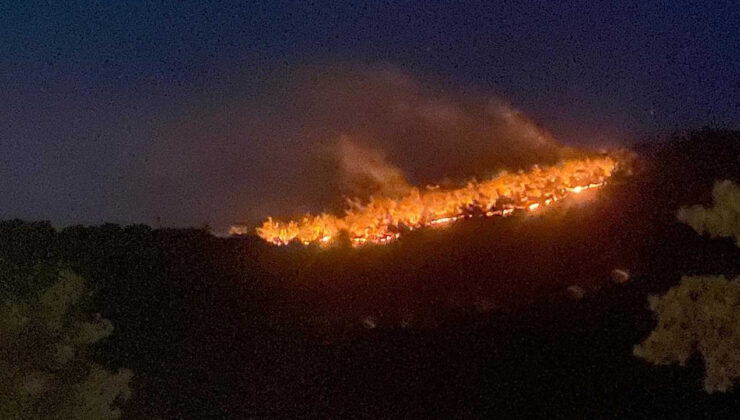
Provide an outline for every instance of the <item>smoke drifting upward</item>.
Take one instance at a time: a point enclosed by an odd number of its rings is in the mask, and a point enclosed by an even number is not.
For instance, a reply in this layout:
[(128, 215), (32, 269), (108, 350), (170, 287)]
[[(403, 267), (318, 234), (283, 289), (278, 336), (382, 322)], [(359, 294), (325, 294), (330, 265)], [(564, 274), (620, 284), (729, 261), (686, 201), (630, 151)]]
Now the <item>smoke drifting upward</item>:
[(401, 170), (387, 162), (384, 155), (379, 151), (354, 144), (347, 136), (342, 136), (336, 145), (333, 156), (336, 160), (338, 165), (342, 194), (353, 197), (365, 197), (375, 194), (390, 197), (395, 197), (407, 193), (410, 188)]
[(558, 159), (561, 147), (554, 138), (500, 98), (449, 93), (421, 84), (397, 69), (377, 68), (370, 70), (337, 70), (313, 75), (298, 88), (299, 103), (312, 110), (309, 125), (313, 126), (317, 137), (323, 140), (344, 136), (356, 144), (385, 153), (387, 159), (403, 169), (414, 184), (435, 183), (446, 177), (459, 181), (474, 176), (485, 176), (502, 168), (518, 169), (536, 163), (553, 163)]
[(553, 164), (561, 158), (565, 149), (548, 133), (502, 99), (488, 96), (447, 92), (432, 86), (425, 86), (408, 75), (394, 68), (380, 67), (362, 69), (341, 67), (323, 67), (303, 72), (293, 78), (294, 84), (287, 92), (298, 115), (290, 115), (287, 119), (299, 118), (297, 136), (313, 149), (302, 179), (311, 184), (305, 188), (312, 192), (313, 199), (322, 198), (311, 207), (316, 210), (340, 210), (346, 197), (363, 199), (376, 192), (386, 196), (396, 196), (407, 192), (409, 185), (454, 184), (474, 177), (485, 178), (503, 169), (523, 169), (535, 164)]
[[(563, 158), (566, 149), (547, 132), (502, 99), (480, 94), (452, 92), (433, 83), (423, 84), (395, 68), (387, 66), (363, 67), (334, 65), (277, 71), (267, 77), (257, 78), (242, 92), (233, 92), (204, 101), (189, 101), (197, 105), (156, 128), (157, 141), (151, 145), (148, 194), (133, 201), (158, 207), (147, 211), (182, 224), (202, 223), (204, 219), (220, 230), (237, 221), (256, 223), (268, 215), (291, 217), (307, 212), (338, 211), (345, 207), (347, 198), (364, 198), (375, 193), (392, 196), (404, 193), (409, 185), (437, 184), (454, 186), (470, 178), (487, 178), (502, 169), (527, 169), (533, 164), (551, 164)], [(191, 207), (181, 206), (182, 201), (192, 203)]]

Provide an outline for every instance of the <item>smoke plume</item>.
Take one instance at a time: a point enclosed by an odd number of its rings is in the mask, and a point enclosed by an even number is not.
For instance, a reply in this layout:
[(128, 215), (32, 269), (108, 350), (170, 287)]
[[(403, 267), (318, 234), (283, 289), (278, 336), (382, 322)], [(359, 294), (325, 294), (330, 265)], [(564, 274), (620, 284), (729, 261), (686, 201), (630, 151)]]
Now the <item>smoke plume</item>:
[(535, 163), (554, 163), (558, 158), (561, 147), (553, 137), (502, 99), (473, 94), (456, 94), (423, 84), (394, 68), (376, 68), (356, 70), (334, 70), (315, 75), (299, 85), (297, 96), (301, 107), (312, 110), (308, 125), (318, 141), (326, 141), (343, 136), (364, 147), (385, 153), (387, 160), (402, 168), (414, 184), (435, 183), (446, 177), (457, 181), (474, 176), (485, 176), (502, 168), (519, 169)]
[[(503, 99), (491, 95), (457, 91), (437, 82), (421, 81), (392, 66), (325, 65), (277, 71), (250, 83), (244, 92), (233, 92), (212, 106), (203, 106), (203, 101), (191, 101), (199, 107), (183, 111), (180, 117), (160, 125), (148, 153), (150, 165), (144, 176), (151, 180), (148, 194), (134, 201), (160, 207), (147, 211), (172, 219), (191, 225), (208, 221), (219, 229), (239, 220), (255, 223), (268, 215), (295, 216), (306, 212), (337, 211), (346, 206), (346, 198), (365, 198), (372, 193), (401, 194), (408, 185), (449, 184), (453, 186), (473, 177), (486, 178), (503, 169), (527, 169), (533, 164), (553, 164), (567, 151), (552, 136)], [(200, 220), (186, 220), (184, 211), (190, 214), (199, 209)]]
[(388, 197), (395, 197), (405, 194), (410, 188), (402, 171), (397, 167), (389, 163), (381, 151), (356, 144), (347, 136), (341, 136), (330, 152), (329, 159), (333, 159), (337, 166), (341, 192), (348, 197), (366, 197), (370, 195), (377, 194)]

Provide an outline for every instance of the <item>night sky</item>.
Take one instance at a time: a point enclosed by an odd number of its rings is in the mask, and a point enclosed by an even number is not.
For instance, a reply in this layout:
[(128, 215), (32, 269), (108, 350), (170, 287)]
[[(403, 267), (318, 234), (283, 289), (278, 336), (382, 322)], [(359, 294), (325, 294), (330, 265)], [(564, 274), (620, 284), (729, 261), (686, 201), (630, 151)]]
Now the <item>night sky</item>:
[(7, 1), (0, 4), (0, 198), (0, 218), (49, 219), (55, 224), (144, 223), (156, 226), (212, 225), (218, 232), (234, 220), (259, 218), (285, 205), (281, 192), (299, 189), (300, 163), (308, 159), (311, 145), (297, 139), (311, 114), (290, 99), (306, 79), (338, 66), (392, 69), (431, 91), (474, 98), (501, 97), (545, 127), (562, 143), (596, 145), (637, 141), (660, 133), (709, 125), (736, 128), (740, 125), (740, 7), (729, 2), (483, 2), (466, 2), (463, 8), (446, 1), (354, 2), (178, 2), (55, 2)]

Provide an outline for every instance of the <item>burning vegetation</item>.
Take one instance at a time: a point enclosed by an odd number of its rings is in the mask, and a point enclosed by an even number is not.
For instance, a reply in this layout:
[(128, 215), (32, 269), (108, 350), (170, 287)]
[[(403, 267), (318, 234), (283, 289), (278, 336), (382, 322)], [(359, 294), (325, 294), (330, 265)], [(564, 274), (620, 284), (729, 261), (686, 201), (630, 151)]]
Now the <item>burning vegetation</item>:
[[(271, 244), (286, 245), (292, 242), (322, 246), (349, 244), (353, 246), (390, 243), (409, 231), (427, 227), (442, 227), (464, 218), (506, 216), (519, 212), (538, 212), (566, 196), (604, 185), (622, 161), (621, 155), (591, 154), (563, 145), (548, 131), (503, 99), (468, 92), (458, 93), (426, 85), (395, 68), (347, 68), (338, 66), (302, 72), (295, 86), (283, 93), (293, 106), (275, 105), (273, 114), (281, 117), (264, 132), (256, 131), (253, 136), (272, 138), (275, 126), (283, 127), (281, 138), (293, 139), (276, 153), (273, 167), (264, 169), (264, 175), (270, 179), (264, 198), (265, 207), (245, 216), (249, 220), (257, 220), (281, 207), (286, 218), (267, 218), (256, 230), (257, 235)], [(253, 224), (231, 225), (230, 234), (241, 235), (253, 232)], [(298, 151), (300, 156), (288, 156)]]
[[(585, 190), (602, 186), (617, 169), (618, 161), (610, 156), (566, 160), (558, 164), (544, 167), (534, 166), (530, 170), (514, 173), (502, 172), (488, 181), (469, 181), (465, 186), (445, 190), (436, 185), (423, 188), (407, 187), (404, 193), (396, 196), (373, 195), (364, 203), (359, 200), (348, 200), (348, 206), (343, 216), (329, 214), (307, 215), (297, 220), (279, 221), (269, 217), (257, 230), (257, 234), (264, 240), (276, 245), (284, 245), (297, 241), (306, 245), (311, 244), (327, 245), (343, 235), (347, 236), (353, 246), (368, 244), (386, 244), (396, 239), (404, 232), (426, 227), (444, 226), (463, 218), (507, 216), (517, 211), (536, 212), (571, 194), (578, 194)], [(243, 226), (236, 225), (231, 228), (231, 234), (244, 234), (249, 231)]]

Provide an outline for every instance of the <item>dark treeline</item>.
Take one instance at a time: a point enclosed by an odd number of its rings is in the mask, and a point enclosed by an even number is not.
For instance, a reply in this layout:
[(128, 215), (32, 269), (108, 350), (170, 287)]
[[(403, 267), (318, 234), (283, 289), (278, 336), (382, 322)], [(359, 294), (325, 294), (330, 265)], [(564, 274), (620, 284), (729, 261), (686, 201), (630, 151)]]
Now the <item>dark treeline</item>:
[[(737, 392), (708, 396), (701, 389), (702, 361), (693, 359), (687, 368), (652, 366), (632, 356), (632, 349), (654, 326), (645, 298), (676, 284), (682, 274), (740, 274), (740, 252), (730, 240), (708, 240), (675, 220), (679, 206), (710, 203), (712, 184), (721, 178), (740, 182), (740, 132), (706, 130), (635, 147), (634, 174), (608, 185), (593, 202), (561, 206), (540, 217), (466, 221), (443, 230), (415, 232), (388, 246), (323, 251), (310, 247), (272, 248), (255, 237), (219, 238), (202, 229), (154, 229), (141, 225), (54, 228), (47, 222), (4, 221), (0, 223), (0, 259), (3, 295), (25, 294), (51, 280), (59, 267), (70, 267), (86, 279), (93, 290), (88, 309), (113, 321), (115, 333), (97, 346), (96, 357), (103, 365), (134, 370), (133, 397), (123, 405), (124, 418), (363, 417), (540, 417), (605, 416), (646, 417), (729, 416), (740, 408)], [(618, 285), (608, 282), (613, 268), (625, 268), (633, 274), (630, 283)], [(569, 299), (565, 291), (571, 284), (583, 287), (587, 296), (580, 300)]]

